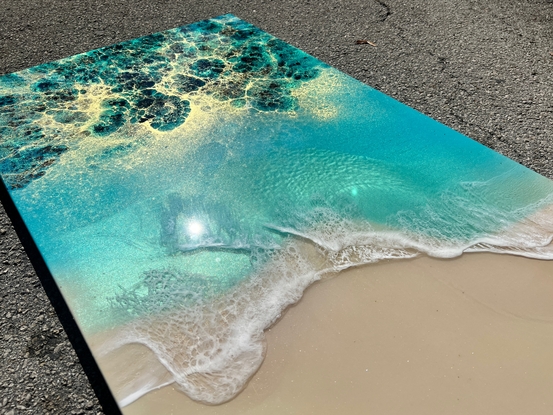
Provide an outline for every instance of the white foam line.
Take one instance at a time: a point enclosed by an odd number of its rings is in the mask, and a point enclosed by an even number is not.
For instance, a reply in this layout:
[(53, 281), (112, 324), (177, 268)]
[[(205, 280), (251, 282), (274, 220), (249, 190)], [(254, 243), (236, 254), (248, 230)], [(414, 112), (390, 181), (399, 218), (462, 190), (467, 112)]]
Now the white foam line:
[[(220, 297), (194, 306), (178, 308), (166, 314), (143, 318), (128, 325), (119, 339), (112, 339), (106, 348), (113, 349), (128, 343), (140, 343), (151, 349), (161, 363), (172, 375), (175, 383), (192, 399), (209, 404), (218, 404), (230, 400), (240, 392), (262, 363), (264, 356), (264, 331), (274, 324), (288, 306), (299, 301), (305, 289), (326, 274), (352, 267), (387, 259), (402, 259), (413, 258), (422, 254), (440, 258), (453, 258), (469, 252), (487, 252), (518, 255), (538, 259), (553, 260), (553, 222), (550, 210), (542, 210), (501, 232), (469, 241), (450, 241), (409, 232), (404, 234), (394, 230), (374, 230), (366, 223), (367, 231), (350, 221), (329, 221), (330, 225), (307, 232), (284, 226), (266, 225), (269, 229), (295, 236), (279, 253), (268, 254), (264, 267), (239, 285)], [(149, 391), (161, 387), (150, 388), (146, 385), (122, 399), (120, 405), (127, 405)], [(318, 270), (314, 262), (308, 262), (308, 249), (313, 250), (313, 243), (318, 247), (317, 255), (327, 261), (323, 268)]]
[(140, 389), (126, 396), (117, 402), (120, 407), (124, 407), (134, 402), (146, 394), (153, 391), (157, 390), (174, 383), (174, 380), (161, 384), (157, 385), (154, 387), (149, 387), (151, 388), (145, 387)]

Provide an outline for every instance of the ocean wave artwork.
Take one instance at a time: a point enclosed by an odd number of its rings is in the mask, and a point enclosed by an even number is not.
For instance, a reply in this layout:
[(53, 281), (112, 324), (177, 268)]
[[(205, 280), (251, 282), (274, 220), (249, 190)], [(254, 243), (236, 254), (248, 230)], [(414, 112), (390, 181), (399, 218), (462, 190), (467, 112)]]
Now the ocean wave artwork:
[(145, 370), (115, 396), (123, 407), (155, 388), (171, 383), (191, 399), (207, 404), (222, 404), (239, 394), (262, 363), (266, 349), (264, 331), (277, 321), (288, 306), (297, 302), (309, 284), (352, 266), (424, 256), (451, 258), (467, 253), (484, 251), (551, 260), (553, 182), (358, 81), (231, 14), (223, 16), (109, 46), (0, 77), (0, 174), (8, 192), (94, 353), (99, 358), (136, 343), (148, 347), (166, 372), (159, 376)]

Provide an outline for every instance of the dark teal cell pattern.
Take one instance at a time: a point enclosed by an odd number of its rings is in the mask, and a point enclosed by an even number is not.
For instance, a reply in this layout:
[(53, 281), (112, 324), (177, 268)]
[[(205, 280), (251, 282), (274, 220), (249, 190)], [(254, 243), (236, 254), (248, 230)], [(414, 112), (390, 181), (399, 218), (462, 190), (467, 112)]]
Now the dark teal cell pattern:
[[(294, 110), (298, 104), (290, 92), (302, 83), (317, 78), (320, 68), (326, 66), (312, 57), (246, 22), (228, 16), (138, 38), (39, 66), (0, 78), (0, 171), (8, 187), (13, 189), (25, 187), (30, 181), (40, 178), (46, 171), (68, 148), (63, 125), (86, 126), (79, 134), (84, 135), (91, 134), (100, 140), (116, 132), (126, 123), (147, 123), (154, 129), (162, 132), (172, 130), (185, 123), (190, 111), (190, 103), (182, 94), (207, 94), (223, 101), (229, 100), (237, 107), (243, 107), (248, 101), (254, 109), (265, 112)], [(101, 85), (111, 90), (101, 103), (101, 109), (93, 114), (83, 112), (76, 103), (79, 97), (85, 96), (94, 85)], [(58, 124), (47, 127), (35, 122), (46, 115), (51, 116)]]
[(139, 343), (154, 353), (154, 361), (129, 361), (115, 377), (105, 376), (122, 407), (150, 391), (170, 383), (195, 401), (219, 405), (237, 396), (261, 365), (266, 349), (264, 334), (311, 283), (350, 267), (424, 256), (451, 258), (473, 252), (493, 252), (553, 260), (553, 182), (348, 76), (233, 15), (226, 15), (102, 48), (0, 77), (0, 176), (96, 357), (105, 365), (114, 352), (124, 356), (127, 345)]

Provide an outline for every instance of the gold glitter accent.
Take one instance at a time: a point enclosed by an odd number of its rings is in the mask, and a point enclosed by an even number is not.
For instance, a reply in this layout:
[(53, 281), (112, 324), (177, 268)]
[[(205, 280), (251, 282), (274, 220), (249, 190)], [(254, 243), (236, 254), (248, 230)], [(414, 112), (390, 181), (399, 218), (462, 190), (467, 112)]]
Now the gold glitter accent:
[(318, 77), (308, 82), (303, 83), (299, 88), (293, 89), (291, 94), (298, 99), (299, 107), (311, 114), (319, 120), (327, 120), (335, 118), (339, 115), (339, 109), (335, 99), (338, 92), (343, 86), (343, 82), (332, 69), (323, 69)]

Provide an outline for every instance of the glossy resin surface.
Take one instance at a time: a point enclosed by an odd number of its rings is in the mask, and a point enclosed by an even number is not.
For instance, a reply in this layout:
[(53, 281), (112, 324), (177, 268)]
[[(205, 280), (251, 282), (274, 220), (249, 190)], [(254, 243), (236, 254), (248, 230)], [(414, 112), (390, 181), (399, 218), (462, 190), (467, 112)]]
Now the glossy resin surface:
[[(169, 379), (191, 398), (206, 403), (223, 403), (238, 394), (264, 359), (264, 329), (273, 324), (287, 306), (299, 300), (304, 289), (323, 275), (356, 265), (425, 255), (448, 258), (475, 251), (501, 252), (546, 259), (553, 257), (548, 249), (553, 227), (549, 217), (540, 213), (552, 203), (553, 182), (334, 69), (286, 43), (233, 16), (227, 15), (129, 41), (0, 77), (0, 175), (86, 338), (110, 335), (92, 351), (100, 356), (132, 342), (148, 346), (171, 375)], [(143, 377), (118, 397), (123, 406), (162, 382)]]

